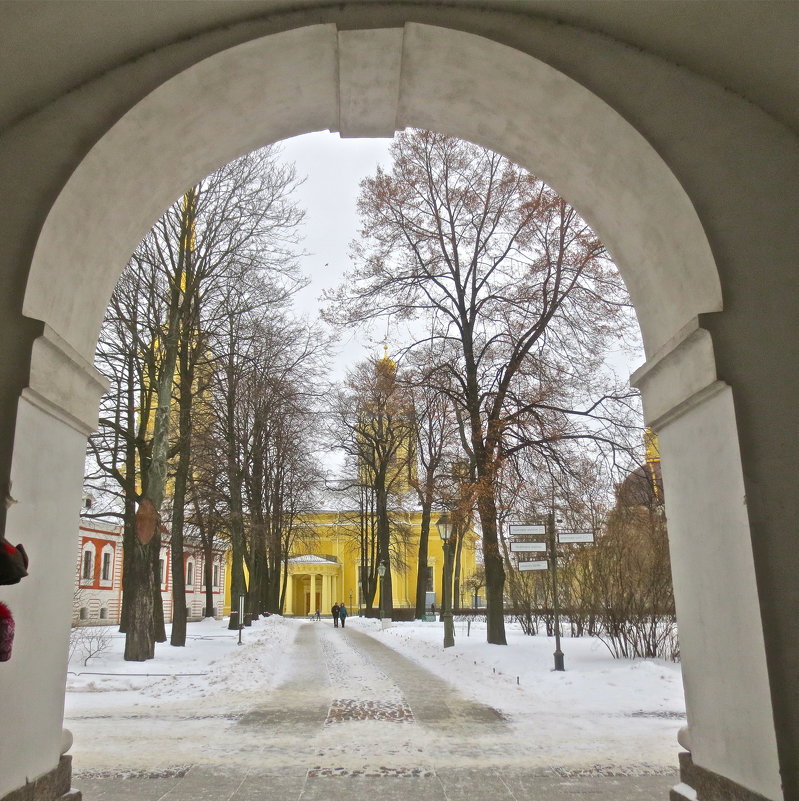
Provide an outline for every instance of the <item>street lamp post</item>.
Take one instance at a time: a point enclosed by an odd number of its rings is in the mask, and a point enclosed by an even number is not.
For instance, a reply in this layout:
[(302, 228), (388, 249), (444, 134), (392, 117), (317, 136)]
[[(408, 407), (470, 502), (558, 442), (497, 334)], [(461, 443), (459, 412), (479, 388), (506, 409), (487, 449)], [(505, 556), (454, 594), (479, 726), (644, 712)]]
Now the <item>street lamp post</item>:
[(452, 607), (452, 525), (450, 515), (445, 511), (436, 523), (443, 544), (444, 558), (444, 585), (442, 595), (442, 618), (444, 622), (444, 648), (454, 646), (454, 631)]
[(377, 570), (380, 580), (380, 619), (383, 620), (384, 616), (384, 578), (386, 570), (385, 562), (381, 561), (378, 566)]

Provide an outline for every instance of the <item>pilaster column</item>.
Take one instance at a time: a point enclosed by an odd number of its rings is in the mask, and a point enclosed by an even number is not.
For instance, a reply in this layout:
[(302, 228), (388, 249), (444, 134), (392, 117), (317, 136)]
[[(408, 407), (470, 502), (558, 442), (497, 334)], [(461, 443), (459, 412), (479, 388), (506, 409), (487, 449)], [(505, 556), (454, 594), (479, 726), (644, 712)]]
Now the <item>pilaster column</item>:
[[(694, 320), (632, 376), (631, 382), (641, 389), (646, 422), (658, 433), (668, 525), (668, 532), (689, 727), (681, 741), (690, 743), (692, 761), (709, 775), (713, 774), (755, 791), (755, 798), (780, 799), (778, 760), (763, 634), (732, 387), (717, 378), (713, 343), (710, 334)], [(710, 794), (705, 787), (699, 797), (709, 800), (732, 797), (723, 793)]]

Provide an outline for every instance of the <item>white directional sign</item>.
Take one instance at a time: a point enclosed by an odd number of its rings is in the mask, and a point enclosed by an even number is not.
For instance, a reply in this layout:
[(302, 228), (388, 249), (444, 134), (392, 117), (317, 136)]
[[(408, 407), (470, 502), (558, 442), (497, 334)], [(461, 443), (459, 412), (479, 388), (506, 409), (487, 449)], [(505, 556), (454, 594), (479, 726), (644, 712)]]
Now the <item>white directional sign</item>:
[(546, 542), (510, 542), (510, 548), (511, 552), (519, 553), (530, 552), (546, 552)]
[(558, 539), (560, 543), (575, 543), (594, 542), (594, 535), (593, 531), (586, 531), (584, 532), (562, 532), (558, 534)]
[(545, 560), (536, 560), (532, 561), (519, 561), (518, 568), (520, 571), (541, 570), (547, 570), (549, 563)]
[(544, 525), (513, 524), (509, 524), (509, 534), (511, 537), (532, 536), (538, 536), (546, 534), (546, 530)]

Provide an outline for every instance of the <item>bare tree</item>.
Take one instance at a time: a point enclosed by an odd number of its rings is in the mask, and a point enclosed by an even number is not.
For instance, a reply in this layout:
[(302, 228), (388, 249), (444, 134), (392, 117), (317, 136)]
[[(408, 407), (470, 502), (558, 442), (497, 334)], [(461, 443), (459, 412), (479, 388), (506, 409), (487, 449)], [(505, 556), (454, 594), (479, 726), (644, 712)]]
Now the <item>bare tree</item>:
[(411, 485), (416, 493), (421, 511), (421, 515), (417, 561), (416, 606), (415, 615), (418, 620), (425, 617), (428, 583), (428, 547), (434, 506), (442, 500), (442, 483), (445, 466), (457, 459), (457, 424), (451, 399), (428, 382), (429, 365), (425, 358), (428, 354), (422, 351), (407, 372), (403, 380), (408, 384), (413, 404), (413, 428), (415, 439), (416, 470), (411, 473)]
[(631, 473), (619, 486), (616, 504), (609, 514), (595, 546), (581, 553), (576, 568), (588, 571), (588, 579), (584, 585), (590, 599), (595, 605), (599, 623), (597, 633), (614, 656), (629, 658), (676, 658), (679, 652), (675, 635), (676, 620), (671, 575), (666, 522), (659, 476), (651, 472), (646, 465)]
[[(116, 374), (128, 376), (125, 403), (118, 406), (127, 414), (126, 441), (135, 440), (137, 447), (127, 447), (124, 470), (100, 446), (93, 449), (100, 463), (112, 463), (111, 476), (125, 486), (125, 585), (123, 626), (127, 634), (125, 659), (152, 659), (155, 639), (163, 639), (163, 616), (160, 607), (159, 561), (161, 521), (170, 465), (174, 465), (171, 531), (174, 602), (173, 644), (185, 645), (185, 594), (182, 553), (184, 510), (190, 466), (194, 400), (201, 388), (200, 374), (207, 375), (210, 368), (200, 367), (219, 358), (212, 350), (213, 335), (224, 323), (231, 286), (241, 295), (251, 291), (259, 296), (257, 303), (284, 304), (300, 284), (291, 255), (296, 243), (296, 228), (302, 216), (289, 198), (297, 182), (293, 168), (279, 164), (275, 150), (266, 148), (230, 163), (191, 189), (162, 216), (134, 254), (127, 271), (135, 277), (127, 283), (138, 289), (143, 275), (149, 329), (144, 337), (139, 324), (133, 346), (119, 332), (141, 317), (125, 314), (138, 309), (142, 296), (113, 307), (107, 321), (105, 342), (122, 342), (123, 353), (116, 354)], [(122, 431), (121, 420), (114, 420), (109, 429)], [(103, 355), (100, 367), (112, 360)]]
[(249, 546), (246, 550), (250, 580), (247, 608), (251, 615), (281, 611), (282, 580), (298, 514), (307, 510), (312, 496), (322, 477), (312, 454), (318, 426), (317, 410), (322, 359), (327, 352), (327, 342), (319, 331), (302, 322), (293, 322), (284, 316), (258, 326), (260, 334), (244, 377), (245, 395), (239, 410), (239, 434), (246, 457), (243, 464), (243, 485), (248, 521)]
[(429, 374), (450, 397), (464, 420), (468, 451), (475, 467), (474, 495), (482, 530), (488, 609), (488, 642), (505, 645), (503, 594), (505, 576), (497, 529), (496, 481), (503, 460), (520, 449), (546, 448), (550, 442), (589, 437), (615, 448), (615, 412), (608, 408), (612, 400), (624, 404), (630, 391), (619, 393), (600, 384), (598, 369), (606, 346), (631, 320), (623, 284), (603, 247), (578, 213), (539, 180), (493, 152), (440, 134), (418, 131), (397, 135), (392, 146), (392, 172), (380, 171), (362, 183), (358, 207), (362, 221), (361, 238), (354, 247), (355, 268), (335, 294), (328, 316), (343, 324), (360, 324), (379, 317), (424, 319), (424, 331), (411, 346), (436, 347), (439, 366)]
[(376, 550), (372, 562), (365, 561), (372, 550), (365, 541), (361, 550), (361, 576), (367, 575), (367, 608), (372, 604), (378, 566), (382, 563), (387, 567), (382, 582), (381, 606), (391, 614), (393, 609), (392, 571), (404, 569), (403, 548), (392, 548), (392, 541), (407, 531), (395, 521), (392, 526), (391, 506), (410, 491), (415, 465), (413, 460), (414, 428), (412, 399), (405, 386), (398, 380), (396, 364), (386, 356), (379, 360), (370, 360), (359, 365), (348, 375), (344, 386), (333, 399), (331, 432), (333, 440), (350, 456), (357, 478), (354, 483), (360, 488), (363, 514), (361, 528), (362, 534), (370, 532), (373, 521)]

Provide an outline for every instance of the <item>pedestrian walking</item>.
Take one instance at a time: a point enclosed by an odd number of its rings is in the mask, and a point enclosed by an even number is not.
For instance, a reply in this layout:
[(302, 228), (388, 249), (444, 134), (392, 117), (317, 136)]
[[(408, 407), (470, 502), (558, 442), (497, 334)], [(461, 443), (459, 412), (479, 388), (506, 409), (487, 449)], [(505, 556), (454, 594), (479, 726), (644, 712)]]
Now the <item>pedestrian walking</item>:
[(342, 629), (345, 625), (345, 621), (348, 615), (346, 607), (342, 602), (339, 607), (339, 616)]
[(331, 609), (332, 617), (333, 617), (334, 627), (338, 627), (339, 619), (340, 608), (338, 604), (334, 604)]

